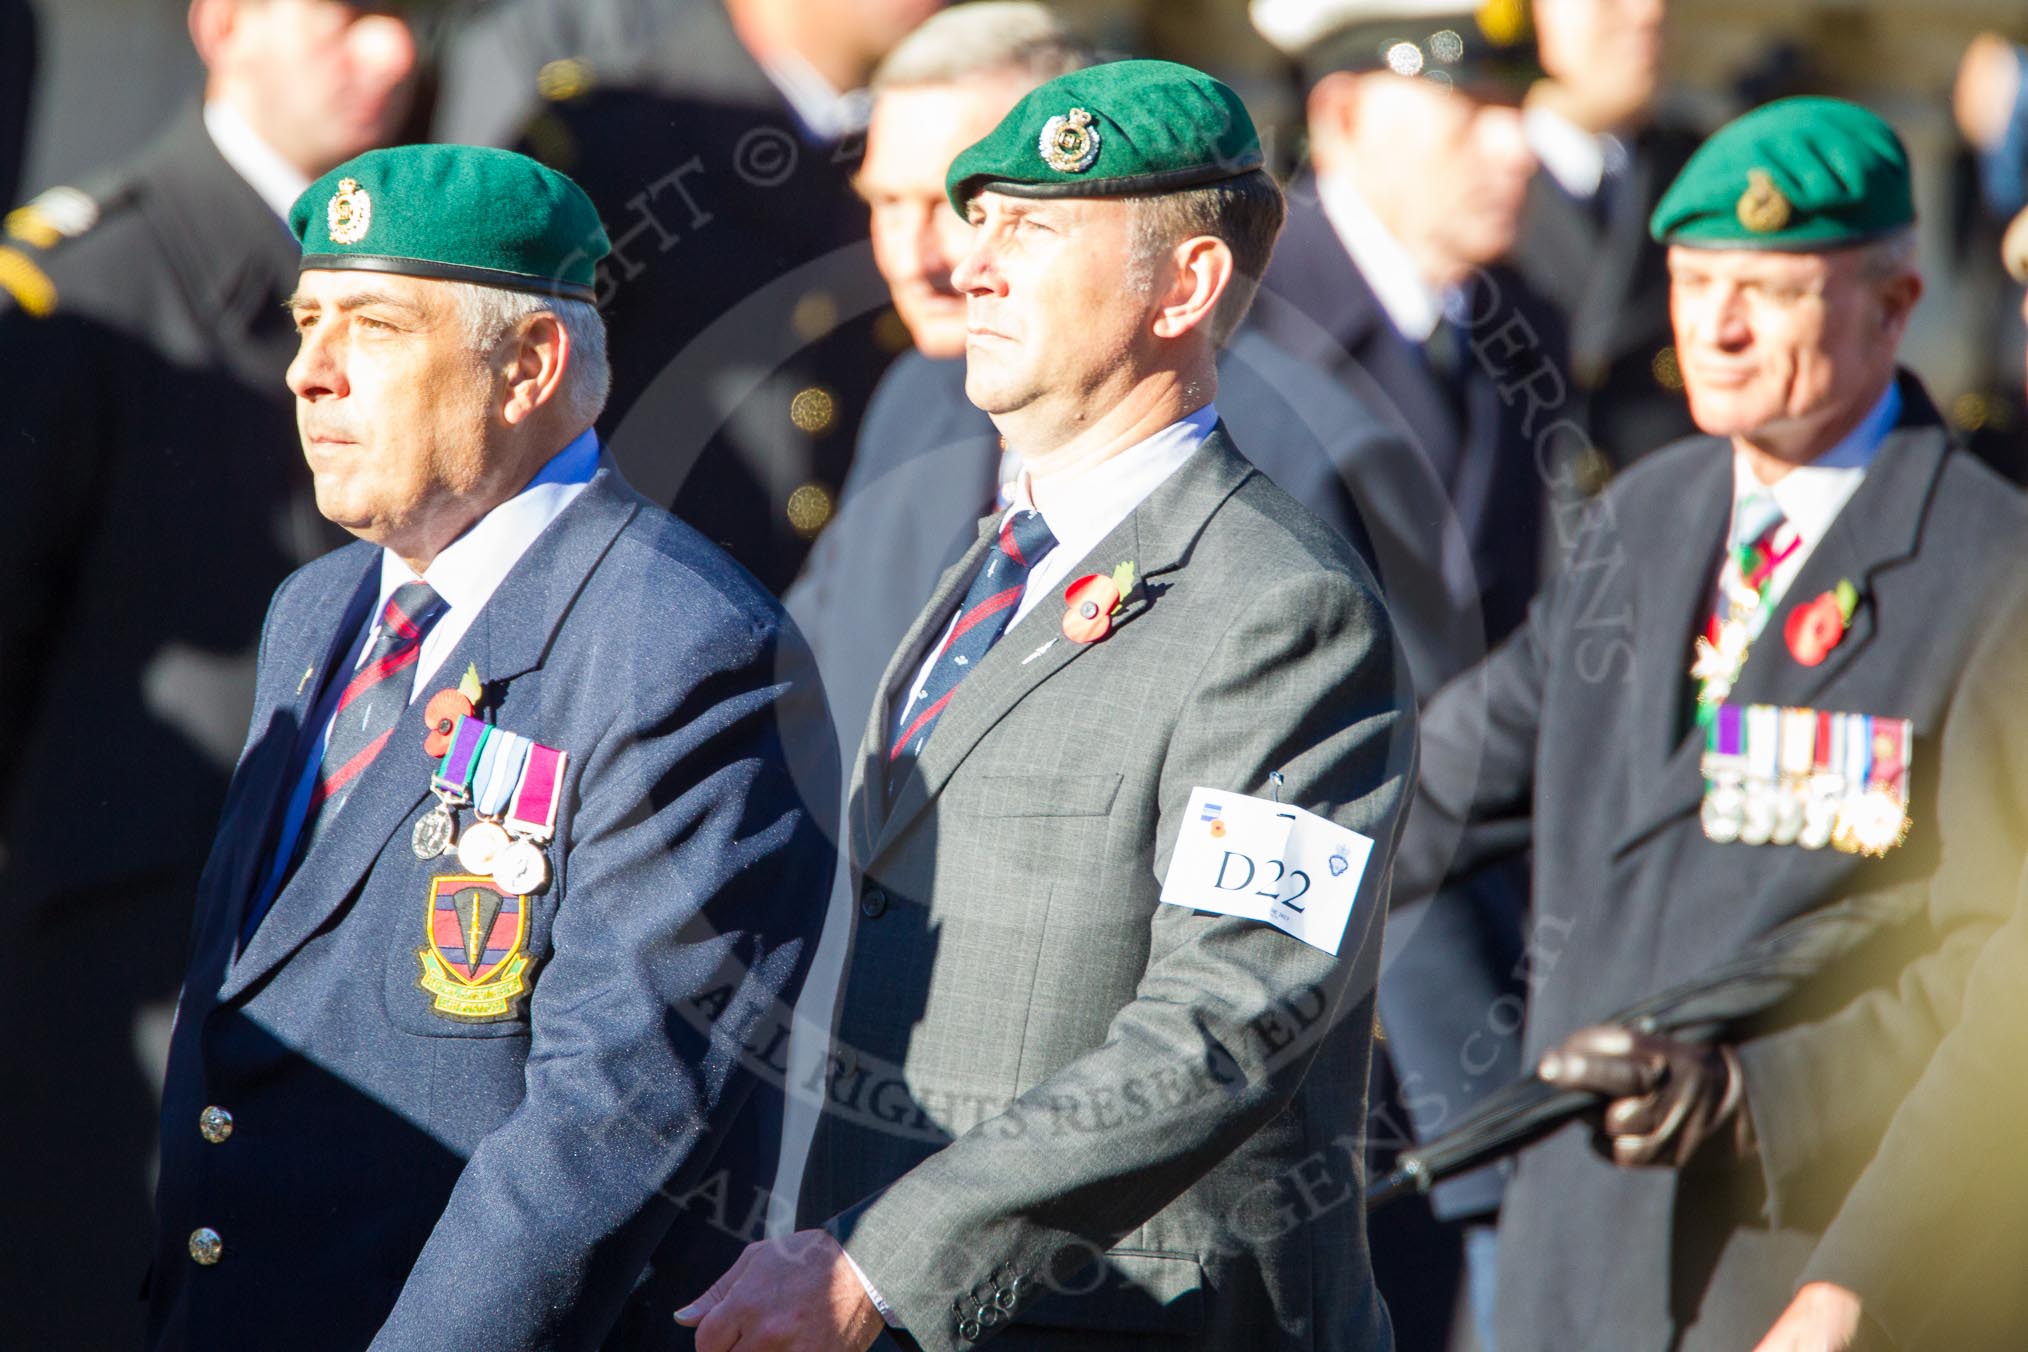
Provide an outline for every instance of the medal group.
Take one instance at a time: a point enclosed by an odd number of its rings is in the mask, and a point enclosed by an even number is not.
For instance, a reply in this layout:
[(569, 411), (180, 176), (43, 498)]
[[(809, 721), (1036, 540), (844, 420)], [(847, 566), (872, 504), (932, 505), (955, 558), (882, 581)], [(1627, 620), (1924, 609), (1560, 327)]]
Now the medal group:
[[(503, 892), (523, 896), (541, 891), (550, 881), (546, 847), (553, 834), (567, 754), (486, 722), (469, 712), (458, 715), (448, 736), (448, 744), (430, 783), (438, 803), (414, 826), (411, 845), (418, 859), (431, 860), (455, 850), (460, 867), (474, 876), (490, 876)], [(477, 819), (461, 833), (457, 828), (457, 812), (469, 806)]]
[(1766, 705), (1722, 705), (1708, 723), (1702, 766), (1706, 784), (1700, 815), (1705, 836), (1718, 843), (1797, 845), (1807, 849), (1833, 848), (1846, 853), (1881, 856), (1903, 841), (1908, 829), (1908, 776), (1913, 734), (1910, 720)]

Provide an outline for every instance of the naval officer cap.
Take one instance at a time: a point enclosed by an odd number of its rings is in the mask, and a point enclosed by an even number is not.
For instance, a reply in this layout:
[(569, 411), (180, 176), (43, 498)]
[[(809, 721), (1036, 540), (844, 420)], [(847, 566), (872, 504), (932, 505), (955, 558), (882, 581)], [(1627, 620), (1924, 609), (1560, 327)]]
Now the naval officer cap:
[(1542, 75), (1528, 0), (1488, 0), (1476, 5), (1455, 0), (1252, 0), (1249, 17), (1259, 34), (1297, 65), (1310, 85), (1335, 72), (1370, 73), (1387, 72), (1428, 81), (1488, 100), (1517, 101)]
[(341, 164), (310, 185), (293, 204), (288, 222), (303, 248), (301, 270), (363, 270), (472, 283), (575, 300), (594, 301), (595, 267), (611, 248), (592, 202), (574, 181), (526, 156), (505, 150), (461, 145), (430, 144), (372, 150)]
[(1123, 60), (1084, 68), (1044, 83), (1025, 96), (989, 134), (957, 155), (946, 175), (947, 196), (955, 209), (964, 215), (972, 198), (983, 190), (1023, 197), (1109, 197), (1177, 191), (1238, 177), (1262, 168), (1263, 154), (1256, 128), (1239, 96), (1225, 84), (1191, 67), (1158, 60)]
[(1899, 137), (1881, 117), (1842, 99), (1811, 96), (1778, 100), (1751, 111), (1719, 129), (1690, 158), (1658, 204), (1649, 224), (1654, 239), (1666, 244), (1719, 249), (1747, 248), (1789, 252), (1822, 252), (1864, 244), (1906, 229), (1915, 219), (1908, 155)]

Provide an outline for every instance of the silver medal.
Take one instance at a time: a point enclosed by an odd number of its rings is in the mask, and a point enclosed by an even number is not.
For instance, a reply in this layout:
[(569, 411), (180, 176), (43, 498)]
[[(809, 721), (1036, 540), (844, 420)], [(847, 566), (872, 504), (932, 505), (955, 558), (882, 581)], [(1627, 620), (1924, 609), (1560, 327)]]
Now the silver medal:
[(538, 892), (546, 886), (550, 874), (544, 851), (530, 839), (519, 839), (499, 855), (492, 870), (494, 880), (506, 893), (524, 896)]
[(475, 823), (464, 832), (458, 843), (459, 864), (468, 874), (483, 875), (491, 873), (501, 853), (509, 847), (509, 837), (498, 824), (481, 820)]
[(440, 857), (451, 847), (454, 830), (454, 818), (448, 806), (441, 801), (415, 823), (412, 833), (412, 849), (418, 859), (426, 861)]

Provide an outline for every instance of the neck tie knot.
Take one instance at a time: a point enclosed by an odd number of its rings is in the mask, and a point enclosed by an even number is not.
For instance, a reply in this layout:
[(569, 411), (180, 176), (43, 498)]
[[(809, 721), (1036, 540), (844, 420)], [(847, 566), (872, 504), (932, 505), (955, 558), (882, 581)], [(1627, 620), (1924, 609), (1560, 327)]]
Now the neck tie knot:
[(1011, 513), (1001, 526), (999, 537), (999, 550), (1017, 566), (1024, 569), (1031, 568), (1056, 544), (1056, 539), (1039, 511), (1025, 509)]
[(426, 582), (416, 581), (399, 585), (390, 596), (382, 612), (382, 642), (391, 637), (398, 642), (419, 641), (428, 628), (447, 607), (440, 595)]

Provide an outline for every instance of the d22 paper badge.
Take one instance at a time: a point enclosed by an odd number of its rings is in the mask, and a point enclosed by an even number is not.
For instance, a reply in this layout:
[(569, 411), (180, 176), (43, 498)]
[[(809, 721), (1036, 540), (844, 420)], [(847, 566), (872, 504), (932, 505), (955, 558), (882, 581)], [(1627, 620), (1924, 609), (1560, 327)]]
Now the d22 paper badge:
[(1193, 790), (1159, 898), (1163, 903), (1261, 921), (1336, 957), (1374, 844), (1371, 839), (1293, 805), (1198, 786)]

